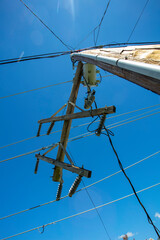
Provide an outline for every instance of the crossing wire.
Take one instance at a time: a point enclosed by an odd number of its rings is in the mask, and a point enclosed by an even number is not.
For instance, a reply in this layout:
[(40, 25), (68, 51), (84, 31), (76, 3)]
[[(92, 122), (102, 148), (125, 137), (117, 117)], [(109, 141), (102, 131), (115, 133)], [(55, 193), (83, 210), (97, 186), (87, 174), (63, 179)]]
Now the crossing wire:
[(50, 88), (51, 87), (60, 85), (68, 83), (73, 82), (73, 80), (69, 80), (69, 81), (62, 82), (49, 85), (42, 87), (37, 88), (29, 90), (28, 90), (21, 92), (9, 95), (1, 97), (0, 96), (0, 100), (3, 99), (7, 98), (12, 97), (26, 93), (33, 92), (34, 91), (41, 90), (46, 88)]
[[(0, 161), (0, 164), (4, 162), (5, 162), (18, 158), (28, 155), (32, 154), (36, 152), (38, 152), (42, 150), (44, 150), (48, 148), (50, 148), (56, 144), (58, 143), (53, 143), (55, 144), (52, 144), (48, 146), (37, 149), (23, 154), (6, 159)], [(126, 122), (122, 123), (118, 125), (112, 126), (114, 127), (110, 127), (107, 129), (112, 129), (117, 127), (125, 125), (129, 123), (134, 122), (138, 120), (144, 119), (144, 118), (152, 116), (157, 114), (160, 113), (160, 112), (155, 112), (157, 113), (150, 114), (140, 118), (136, 119)], [(67, 141), (70, 142), (82, 139), (83, 138), (85, 138), (93, 135), (96, 133), (87, 133), (89, 132), (82, 134), (71, 138)]]
[(17, 58), (8, 59), (0, 60), (0, 65), (15, 63), (18, 63), (31, 60), (46, 59), (56, 58), (59, 57), (69, 55), (73, 53), (75, 53), (87, 50), (103, 48), (104, 47), (109, 47), (107, 48), (114, 47), (122, 46), (133, 45), (147, 45), (160, 44), (160, 41), (153, 41), (151, 42), (139, 42), (125, 43), (127, 42), (121, 43), (110, 43), (97, 46), (94, 46), (86, 48), (76, 50), (60, 52), (58, 53), (49, 53), (36, 55), (28, 56), (20, 58), (19, 57)]
[(20, 0), (21, 3), (35, 16), (48, 30), (62, 43), (67, 49), (71, 50), (73, 48), (69, 46), (70, 45), (65, 44), (63, 40), (59, 37), (58, 37), (56, 33), (55, 35), (55, 32), (49, 27), (43, 22), (45, 21), (41, 21), (43, 20), (29, 8), (23, 0)]
[[(4, 162), (9, 161), (14, 159), (19, 158), (23, 156), (29, 155), (33, 153), (38, 152), (42, 150), (44, 150), (48, 148), (50, 148), (56, 144), (58, 143), (54, 143), (54, 144), (44, 147), (40, 148), (41, 149), (34, 150), (30, 152), (29, 152), (16, 156), (6, 159), (0, 161), (0, 164)], [(82, 134), (71, 138), (67, 141), (70, 142), (82, 139), (83, 138), (90, 137), (88, 136), (92, 136), (96, 133), (87, 133), (89, 132)], [(160, 112), (157, 112), (152, 114), (136, 119), (126, 122), (122, 123), (123, 124), (116, 125), (112, 127), (111, 127), (107, 129), (112, 129), (117, 127), (125, 125), (129, 123), (134, 122), (138, 120), (144, 119), (144, 118), (152, 116), (156, 114), (160, 113)]]
[[(7, 216), (1, 217), (0, 220), (1, 220), (12, 217), (13, 216), (18, 215), (22, 213), (30, 211), (40, 207), (42, 207), (49, 204), (57, 202), (56, 200), (51, 200), (53, 201), (45, 202), (47, 203), (40, 204), (36, 206), (23, 210), (16, 213), (11, 214)], [(104, 181), (113, 177), (122, 172), (121, 170), (118, 171), (103, 178), (95, 182), (80, 189), (75, 192), (77, 193), (84, 190), (96, 185), (97, 184), (98, 184)], [(156, 152), (136, 162), (124, 168), (124, 170), (126, 170), (135, 166), (147, 160), (148, 159), (153, 157), (160, 153), (160, 150)], [(62, 199), (59, 200), (62, 200), (66, 198), (66, 197), (70, 197), (67, 195), (60, 198)]]
[[(68, 80), (70, 81), (66, 81), (62, 82), (49, 85), (33, 89), (28, 90), (21, 92), (5, 96), (1, 97), (0, 96), (0, 100), (3, 99), (16, 96), (19, 95), (31, 92), (44, 89), (49, 88), (51, 87), (60, 85), (68, 83), (73, 82), (73, 80)], [(109, 75), (110, 74), (103, 76), (103, 78), (109, 77), (114, 75), (111, 74)]]
[(97, 36), (95, 41), (95, 45), (96, 47), (97, 43), (100, 31), (101, 26), (105, 16), (110, 4), (111, 0), (109, 0), (106, 7), (103, 15), (98, 26), (95, 28), (94, 33), (97, 27), (98, 29)]
[[(101, 215), (96, 207), (96, 206), (91, 196), (91, 195), (85, 185), (85, 183), (83, 179), (82, 178), (82, 183), (89, 199), (91, 202), (97, 214), (99, 219), (100, 219), (100, 223), (101, 222), (107, 237), (108, 238), (111, 240), (111, 238), (104, 222), (102, 217), (101, 216)], [(72, 159), (75, 165), (75, 162), (76, 164), (75, 160), (74, 160), (72, 155), (69, 149), (68, 147), (68, 149), (69, 153), (72, 158)]]
[[(42, 228), (43, 229), (48, 226), (64, 221), (81, 215), (95, 210), (95, 208), (91, 208), (92, 209), (85, 210), (85, 211), (74, 214), (67, 217), (65, 217), (61, 219), (48, 223), (41, 226), (36, 227), (19, 233), (12, 235), (11, 236), (0, 239), (1, 240), (5, 240), (22, 235), (33, 231), (38, 230)], [(107, 206), (120, 201), (124, 199), (128, 198), (136, 194), (133, 193), (130, 194), (126, 195), (117, 199), (111, 201), (98, 206), (96, 208), (99, 209), (103, 207)], [(160, 181), (159, 183), (152, 185), (146, 188), (140, 190), (136, 192), (137, 194), (140, 193), (141, 193), (148, 190), (160, 185)]]
[(147, 0), (145, 3), (145, 4), (136, 22), (134, 26), (132, 31), (131, 32), (127, 41), (127, 43), (128, 43), (132, 36), (141, 18), (143, 14), (145, 9), (147, 6), (149, 2), (149, 0)]
[[(122, 116), (133, 113), (144, 110), (155, 107), (160, 105), (160, 104), (156, 104), (156, 105), (149, 106), (144, 108), (134, 110), (129, 112), (123, 113), (113, 116), (106, 118), (109, 119), (114, 118)], [(24, 139), (21, 140), (4, 146), (2, 146), (0, 148), (1, 149), (8, 147), (24, 142), (32, 139), (37, 138), (37, 136), (34, 136)], [(85, 123), (83, 124), (71, 127), (71, 129), (72, 129), (83, 126), (87, 125), (90, 123)], [(62, 131), (60, 130), (55, 131), (50, 133), (52, 134), (57, 133)], [(126, 121), (129, 119), (124, 119), (126, 120), (123, 120), (119, 122), (118, 122), (114, 124), (121, 123), (122, 121)], [(40, 136), (40, 137), (45, 136), (48, 134), (43, 134), (41, 135)], [(140, 116), (142, 114), (135, 116), (136, 117)], [(112, 124), (108, 126), (107, 127), (114, 125)], [(144, 114), (148, 113), (149, 112), (145, 112)], [(95, 121), (95, 123), (100, 121), (98, 120), (99, 121)], [(153, 111), (156, 110), (155, 108)], [(131, 119), (133, 118), (128, 118)]]

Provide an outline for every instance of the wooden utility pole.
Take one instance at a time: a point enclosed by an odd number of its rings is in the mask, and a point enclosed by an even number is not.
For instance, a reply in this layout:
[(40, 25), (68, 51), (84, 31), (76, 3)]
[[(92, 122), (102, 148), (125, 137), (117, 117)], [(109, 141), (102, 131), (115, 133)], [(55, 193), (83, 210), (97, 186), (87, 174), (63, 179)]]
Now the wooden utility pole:
[(71, 56), (72, 61), (82, 61), (93, 64), (113, 74), (130, 81), (142, 87), (152, 91), (155, 93), (160, 94), (160, 45), (149, 45), (145, 46), (131, 46), (127, 47), (109, 48), (105, 48), (89, 50), (83, 51), (79, 53), (73, 53)]
[[(83, 64), (80, 62), (79, 62), (75, 76), (73, 80), (73, 84), (70, 96), (69, 101), (73, 103), (73, 104), (69, 104), (68, 105), (67, 109), (66, 114), (72, 114), (74, 111), (75, 107), (76, 106), (72, 105), (76, 103), (76, 101), (77, 97), (79, 88), (82, 75), (83, 72), (82, 71)], [(68, 119), (70, 120), (65, 120), (63, 126), (60, 142), (64, 147), (66, 149), (67, 144), (69, 136), (72, 120), (73, 119)], [(54, 170), (53, 179), (53, 181), (60, 182), (61, 182), (62, 176), (62, 168), (56, 166)], [(59, 146), (58, 150), (57, 157), (56, 159), (61, 162), (65, 162), (64, 161), (65, 154), (61, 146)]]
[[(49, 135), (56, 121), (64, 121), (61, 136), (60, 142), (56, 144), (48, 150), (42, 155), (36, 154), (37, 161), (35, 169), (35, 175), (37, 172), (40, 159), (51, 164), (55, 166), (53, 175), (52, 180), (56, 182), (60, 182), (58, 189), (57, 201), (59, 199), (62, 188), (63, 181), (62, 176), (62, 172), (63, 168), (74, 173), (78, 174), (78, 178), (75, 181), (71, 190), (70, 196), (72, 196), (75, 190), (80, 182), (82, 177), (91, 178), (91, 171), (75, 166), (71, 158), (66, 150), (68, 140), (72, 121), (72, 119), (76, 119), (88, 117), (98, 116), (102, 116), (100, 119), (100, 123), (96, 135), (100, 136), (105, 119), (107, 114), (115, 113), (115, 106), (106, 107), (94, 109), (90, 109), (89, 111), (85, 111), (76, 105), (76, 101), (83, 71), (82, 69), (83, 65), (81, 62), (79, 62), (77, 68), (75, 76), (73, 80), (73, 84), (70, 96), (68, 103), (64, 105), (55, 113), (49, 118), (43, 119), (38, 121), (39, 125), (37, 136), (40, 136), (40, 132), (43, 124), (51, 122), (47, 133)], [(55, 159), (45, 156), (50, 152), (59, 145), (58, 149), (57, 158)], [(56, 114), (60, 112), (66, 105), (67, 107), (66, 114), (61, 116), (56, 116)], [(65, 155), (66, 155), (70, 163), (64, 163), (64, 159)], [(81, 112), (73, 113), (76, 106)]]

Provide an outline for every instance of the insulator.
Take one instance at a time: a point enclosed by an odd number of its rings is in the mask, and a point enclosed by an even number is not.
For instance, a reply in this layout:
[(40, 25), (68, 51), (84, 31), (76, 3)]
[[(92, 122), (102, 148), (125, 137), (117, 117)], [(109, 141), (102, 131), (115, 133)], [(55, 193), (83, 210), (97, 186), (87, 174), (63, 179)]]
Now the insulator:
[(99, 136), (101, 135), (102, 128), (104, 124), (106, 118), (106, 114), (102, 115), (102, 116), (100, 120), (100, 123), (98, 129), (96, 131), (96, 135)]
[(34, 173), (37, 174), (39, 163), (39, 159), (37, 159), (37, 160)]
[(85, 97), (85, 102), (84, 107), (85, 109), (89, 109), (92, 105), (93, 101), (94, 103), (95, 97), (95, 90), (91, 91), (93, 92), (88, 93), (88, 95), (86, 99)]
[(59, 201), (61, 197), (62, 190), (63, 184), (61, 181), (58, 186), (56, 198), (56, 201)]
[(69, 197), (73, 197), (72, 196), (76, 191), (82, 179), (82, 176), (78, 175), (80, 176), (77, 176), (69, 191), (69, 195), (68, 193)]

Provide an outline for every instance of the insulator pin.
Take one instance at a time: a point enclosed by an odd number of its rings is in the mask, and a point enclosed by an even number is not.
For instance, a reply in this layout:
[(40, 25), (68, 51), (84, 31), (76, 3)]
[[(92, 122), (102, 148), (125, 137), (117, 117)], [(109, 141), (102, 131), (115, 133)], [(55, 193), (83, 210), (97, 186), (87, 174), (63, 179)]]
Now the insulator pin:
[(99, 136), (101, 135), (102, 129), (103, 128), (106, 117), (106, 114), (102, 115), (102, 116), (100, 120), (100, 123), (98, 129), (96, 131), (96, 135)]
[(63, 184), (61, 181), (58, 186), (56, 198), (56, 201), (59, 201), (61, 197), (62, 190)]
[(76, 191), (82, 179), (82, 176), (78, 175), (80, 176), (77, 176), (69, 191), (69, 195), (68, 193), (69, 197), (73, 197), (72, 196)]

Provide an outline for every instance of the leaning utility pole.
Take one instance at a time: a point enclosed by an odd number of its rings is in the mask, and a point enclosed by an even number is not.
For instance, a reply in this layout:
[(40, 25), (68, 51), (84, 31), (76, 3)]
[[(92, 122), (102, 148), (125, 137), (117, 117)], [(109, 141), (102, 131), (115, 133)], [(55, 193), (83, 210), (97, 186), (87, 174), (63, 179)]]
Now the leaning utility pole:
[(155, 93), (160, 94), (160, 45), (147, 45), (143, 46), (132, 46), (112, 48), (105, 48), (89, 50), (84, 51), (77, 53), (73, 53), (71, 56), (72, 61), (83, 61), (87, 63), (93, 64), (113, 74), (130, 81), (144, 88), (152, 91)]
[[(83, 66), (82, 62), (79, 62), (77, 68), (75, 76), (73, 80), (73, 84), (68, 103), (63, 106), (55, 113), (49, 118), (43, 119), (38, 121), (39, 125), (38, 134), (37, 132), (37, 137), (40, 136), (42, 125), (46, 123), (51, 123), (46, 134), (49, 135), (56, 122), (60, 121), (64, 121), (61, 135), (60, 142), (56, 144), (47, 151), (43, 155), (37, 154), (36, 155), (37, 160), (35, 169), (35, 173), (37, 173), (39, 162), (40, 159), (55, 166), (53, 175), (52, 180), (59, 183), (59, 185), (56, 200), (60, 199), (62, 188), (63, 182), (62, 173), (63, 169), (67, 170), (74, 173), (78, 174), (78, 176), (70, 189), (69, 194), (70, 198), (73, 195), (82, 179), (80, 178), (84, 177), (91, 178), (91, 171), (87, 170), (82, 167), (75, 166), (73, 162), (66, 149), (70, 131), (71, 127), (72, 119), (77, 119), (96, 116), (99, 116), (100, 120), (100, 123), (96, 133), (97, 136), (100, 136), (105, 120), (107, 114), (115, 113), (115, 108), (114, 106), (92, 109), (91, 106), (95, 99), (94, 95), (94, 91), (90, 91), (88, 98), (86, 99), (86, 103), (85, 108), (91, 110), (86, 111), (82, 109), (76, 105), (76, 101), (81, 80), (83, 73)], [(56, 159), (51, 158), (45, 156), (50, 152), (58, 145), (58, 150)], [(56, 116), (66, 105), (67, 107), (66, 114), (61, 116)], [(70, 163), (64, 163), (65, 154)], [(80, 112), (74, 113), (75, 106)], [(90, 88), (89, 83), (86, 82), (89, 90)], [(86, 71), (90, 74), (90, 69)], [(96, 81), (94, 77), (95, 83)], [(90, 79), (93, 80), (93, 78)]]

